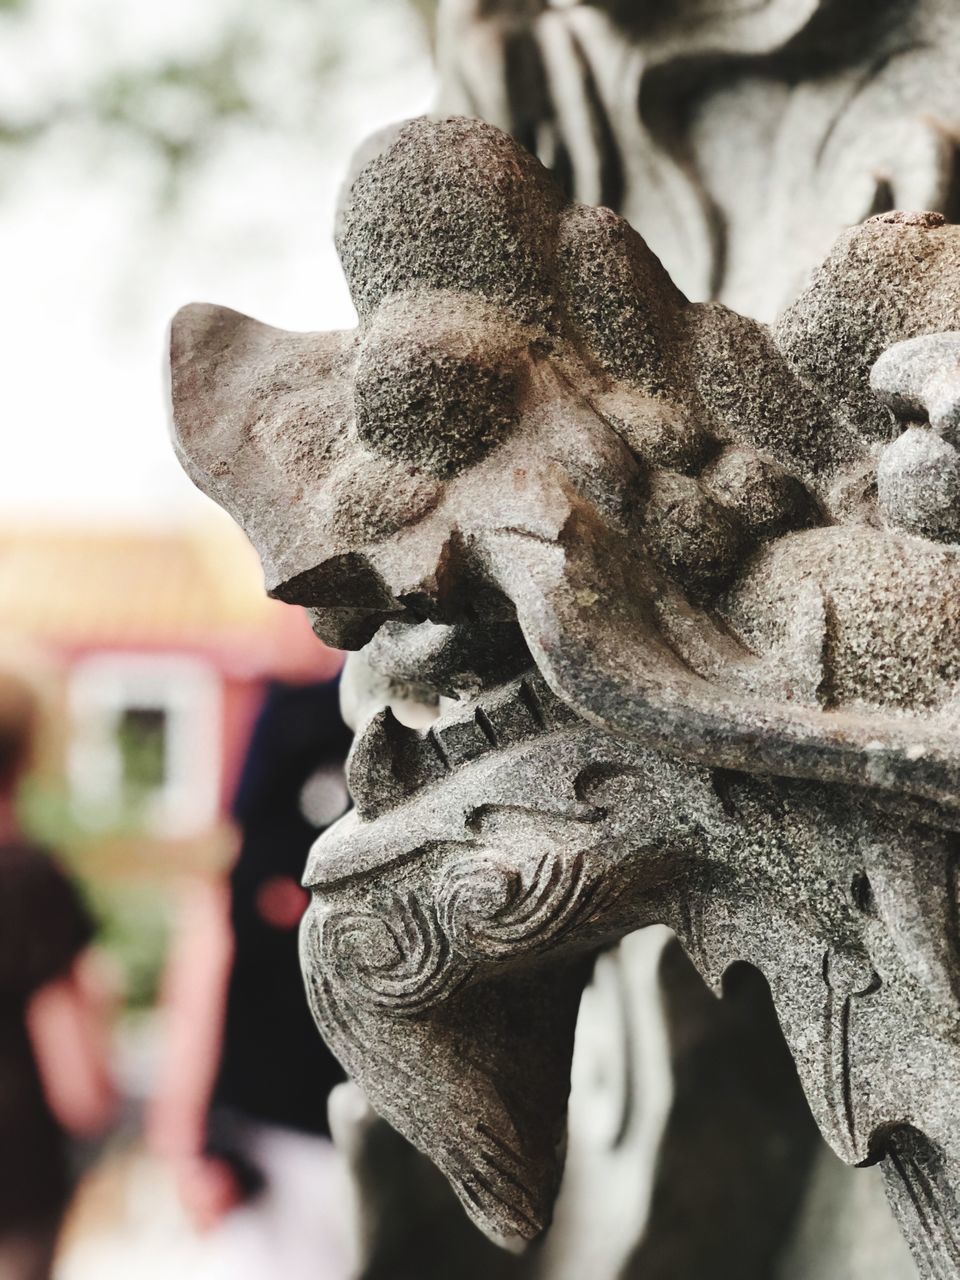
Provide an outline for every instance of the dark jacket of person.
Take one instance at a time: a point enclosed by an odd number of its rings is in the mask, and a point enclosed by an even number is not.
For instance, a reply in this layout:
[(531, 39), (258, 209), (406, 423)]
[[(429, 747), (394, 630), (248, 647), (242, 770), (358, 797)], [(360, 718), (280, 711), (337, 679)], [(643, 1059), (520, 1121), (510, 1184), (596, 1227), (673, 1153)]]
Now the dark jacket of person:
[(240, 852), (230, 878), (231, 916), (236, 950), (229, 982), (222, 1059), (214, 1093), (214, 1131), (218, 1111), (314, 1134), (328, 1134), (326, 1096), (345, 1076), (320, 1036), (307, 1005), (298, 956), (298, 923), (308, 897), (299, 886), (309, 848), (320, 831), (349, 807), (342, 767), (352, 738), (339, 713), (337, 680), (311, 686), (272, 686), (255, 728), (232, 810), (243, 834)]
[(78, 954), (89, 944), (93, 933), (92, 922), (75, 886), (48, 853), (25, 841), (0, 843), (0, 1234), (28, 1232), (34, 1225), (59, 1217), (70, 1193), (69, 1138), (47, 1104), (27, 1029), (26, 1012), (30, 998), (38, 989), (68, 972)]

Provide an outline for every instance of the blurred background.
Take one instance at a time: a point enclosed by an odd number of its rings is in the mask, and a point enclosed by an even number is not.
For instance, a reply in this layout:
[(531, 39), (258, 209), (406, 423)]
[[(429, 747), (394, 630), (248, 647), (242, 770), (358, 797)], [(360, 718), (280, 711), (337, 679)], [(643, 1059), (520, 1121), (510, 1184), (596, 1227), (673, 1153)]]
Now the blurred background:
[(190, 1273), (194, 1233), (162, 1162), (143, 1144), (144, 1112), (164, 1065), (164, 1014), (157, 1006), (185, 897), (226, 874), (239, 844), (233, 805), (256, 721), (271, 687), (328, 681), (340, 664), (310, 633), (300, 613), (264, 598), (257, 560), (233, 524), (190, 486), (166, 438), (165, 331), (171, 314), (187, 300), (213, 300), (287, 328), (351, 327), (355, 318), (331, 241), (335, 198), (354, 147), (378, 126), (426, 110), (433, 92), (428, 9), (406, 0), (204, 0), (0, 0), (0, 256), (4, 445), (0, 470), (0, 670), (27, 680), (39, 707), (27, 765), (16, 771), (15, 839), (51, 850), (96, 924), (95, 944), (106, 979), (109, 1066), (118, 1100), (112, 1122), (83, 1159), (88, 1169), (73, 1198), (53, 1272), (62, 1280), (165, 1275), (178, 1263)]

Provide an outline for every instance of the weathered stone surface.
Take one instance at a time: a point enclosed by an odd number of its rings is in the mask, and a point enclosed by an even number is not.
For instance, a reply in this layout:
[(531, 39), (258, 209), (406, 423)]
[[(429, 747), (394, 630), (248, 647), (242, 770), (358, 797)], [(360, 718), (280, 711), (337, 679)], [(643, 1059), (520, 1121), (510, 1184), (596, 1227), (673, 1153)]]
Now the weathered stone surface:
[[(466, 1220), (440, 1173), (370, 1110), (353, 1084), (339, 1087), (329, 1105), (334, 1137), (354, 1177), (360, 1239), (358, 1280), (447, 1280), (451, 1276), (537, 1280), (579, 1280), (586, 1275), (638, 1280), (706, 1275), (742, 1280), (806, 1280), (823, 1255), (815, 1234), (825, 1223), (834, 1237), (822, 1280), (850, 1280), (857, 1274), (880, 1280), (911, 1280), (916, 1275), (885, 1204), (879, 1169), (869, 1175), (848, 1170), (819, 1140), (761, 975), (743, 965), (732, 975), (723, 1000), (715, 1000), (666, 928), (655, 927), (636, 932), (599, 957), (581, 1005), (573, 1065), (566, 1168), (551, 1230), (537, 1246), (517, 1255), (485, 1243)], [(851, 1256), (863, 1257), (864, 1266), (849, 1272)]]
[[(323, 1031), (381, 1113), (437, 1161), (475, 1220), (497, 1236), (534, 1237), (548, 1221), (562, 1170), (564, 1122), (576, 1010), (596, 953), (646, 923), (668, 923), (711, 984), (743, 961), (763, 971), (814, 1116), (832, 1147), (851, 1164), (883, 1160), (894, 1204), (926, 1276), (951, 1276), (959, 1266), (960, 1022), (955, 914), (960, 745), (956, 716), (960, 626), (960, 546), (953, 542), (949, 484), (923, 507), (913, 451), (877, 453), (896, 426), (870, 388), (870, 368), (885, 347), (960, 325), (960, 230), (927, 216), (876, 220), (846, 236), (773, 333), (719, 305), (689, 305), (636, 234), (609, 214), (567, 205), (528, 156), (488, 125), (459, 121), (414, 121), (359, 173), (339, 234), (362, 320), (357, 335), (286, 335), (218, 309), (189, 309), (175, 325), (173, 387), (179, 452), (196, 481), (237, 515), (261, 552), (273, 594), (309, 607), (320, 635), (355, 648), (373, 639), (380, 669), (397, 671), (463, 697), (422, 735), (381, 714), (359, 734), (349, 773), (358, 808), (317, 842), (306, 877), (314, 896), (302, 937), (310, 1000)], [(929, 375), (877, 372), (884, 401), (948, 450), (941, 421), (914, 422)], [(466, 366), (510, 370), (494, 397), (496, 429), (462, 411), (459, 381)], [(498, 633), (512, 665), (479, 674), (462, 640), (479, 627)], [(374, 398), (382, 427), (370, 428), (361, 354), (372, 333), (389, 351)]]
[[(742, 965), (728, 976), (723, 1000), (715, 1000), (674, 938), (664, 942), (660, 928), (636, 932), (598, 959), (594, 983), (585, 993), (574, 1061), (568, 1160), (554, 1223), (544, 1241), (535, 1276), (563, 1280), (600, 1275), (632, 1280), (670, 1280), (682, 1276), (710, 1276), (720, 1280), (778, 1280), (798, 1202), (823, 1148), (778, 1027), (766, 985), (757, 972)], [(617, 1036), (628, 1038), (628, 1053), (618, 1054)], [(593, 1096), (584, 1088), (588, 1071), (593, 1081)]]
[(769, 0), (745, 5), (734, 0), (685, 0), (662, 5), (610, 0), (556, 4), (544, 0), (439, 0), (440, 109), (478, 117), (507, 131), (540, 157), (570, 196), (622, 212), (650, 245), (685, 292), (698, 301), (713, 297), (767, 322), (795, 298), (842, 231), (872, 215), (895, 209), (939, 210), (957, 218), (960, 33), (953, 0)]
[(345, 1207), (353, 1223), (356, 1248), (351, 1280), (451, 1280), (504, 1280), (525, 1275), (527, 1261), (483, 1238), (459, 1209), (444, 1175), (375, 1113), (355, 1084), (347, 1082), (333, 1090), (328, 1106), (332, 1136), (348, 1170), (352, 1190), (351, 1203)]
[(843, 234), (798, 301), (782, 315), (775, 326), (775, 338), (805, 383), (827, 399), (862, 435), (882, 441), (890, 436), (889, 415), (870, 388), (871, 368), (887, 349), (904, 340), (957, 328), (956, 278), (960, 272), (960, 238), (954, 225), (946, 223), (941, 214), (894, 213), (879, 215)]
[(953, 445), (960, 443), (960, 332), (930, 333), (903, 341), (887, 349), (874, 364), (870, 378), (871, 390), (902, 420), (928, 424), (930, 429)]

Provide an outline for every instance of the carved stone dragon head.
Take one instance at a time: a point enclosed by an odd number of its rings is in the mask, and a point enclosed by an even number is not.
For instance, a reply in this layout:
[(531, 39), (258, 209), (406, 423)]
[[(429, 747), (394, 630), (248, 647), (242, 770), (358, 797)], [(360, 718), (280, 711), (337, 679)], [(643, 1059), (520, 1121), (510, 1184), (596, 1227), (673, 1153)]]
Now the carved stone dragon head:
[[(765, 972), (813, 1110), (830, 1142), (851, 1163), (886, 1157), (895, 1203), (936, 1257), (957, 1257), (952, 1174), (960, 1127), (949, 1093), (960, 1086), (956, 910), (960, 641), (960, 230), (932, 214), (886, 214), (850, 231), (772, 331), (716, 304), (689, 304), (630, 225), (607, 210), (568, 203), (536, 160), (494, 127), (458, 118), (408, 123), (358, 174), (339, 213), (338, 246), (360, 319), (354, 332), (289, 334), (217, 306), (187, 306), (173, 322), (172, 351), (176, 451), (193, 480), (241, 523), (261, 555), (270, 594), (306, 608), (327, 643), (366, 650), (372, 665), (457, 698), (425, 735), (381, 712), (358, 734), (349, 771), (356, 809), (317, 842), (306, 877), (314, 896), (302, 935), (311, 1005), (329, 1041), (380, 1111), (440, 1164), (473, 1217), (492, 1234), (532, 1237), (547, 1223), (560, 1176), (570, 1054), (578, 1000), (595, 951), (647, 922), (669, 923), (712, 983), (740, 959)], [(916, 1227), (924, 1186), (936, 1208)]]

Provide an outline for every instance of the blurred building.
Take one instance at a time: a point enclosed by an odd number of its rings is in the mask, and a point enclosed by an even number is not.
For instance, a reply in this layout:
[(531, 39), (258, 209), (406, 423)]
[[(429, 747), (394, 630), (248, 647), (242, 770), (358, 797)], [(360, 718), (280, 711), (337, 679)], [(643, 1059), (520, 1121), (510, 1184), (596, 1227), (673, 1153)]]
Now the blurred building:
[(340, 658), (314, 638), (302, 612), (266, 598), (254, 553), (236, 533), (218, 520), (194, 529), (163, 530), (27, 527), (0, 529), (0, 637), (41, 656), (50, 696), (50, 726), (41, 761), (38, 812), (41, 826), (54, 824), (58, 841), (90, 843), (87, 873), (179, 870), (218, 859), (217, 833), (232, 794), (250, 730), (268, 679), (316, 679), (334, 674)]

